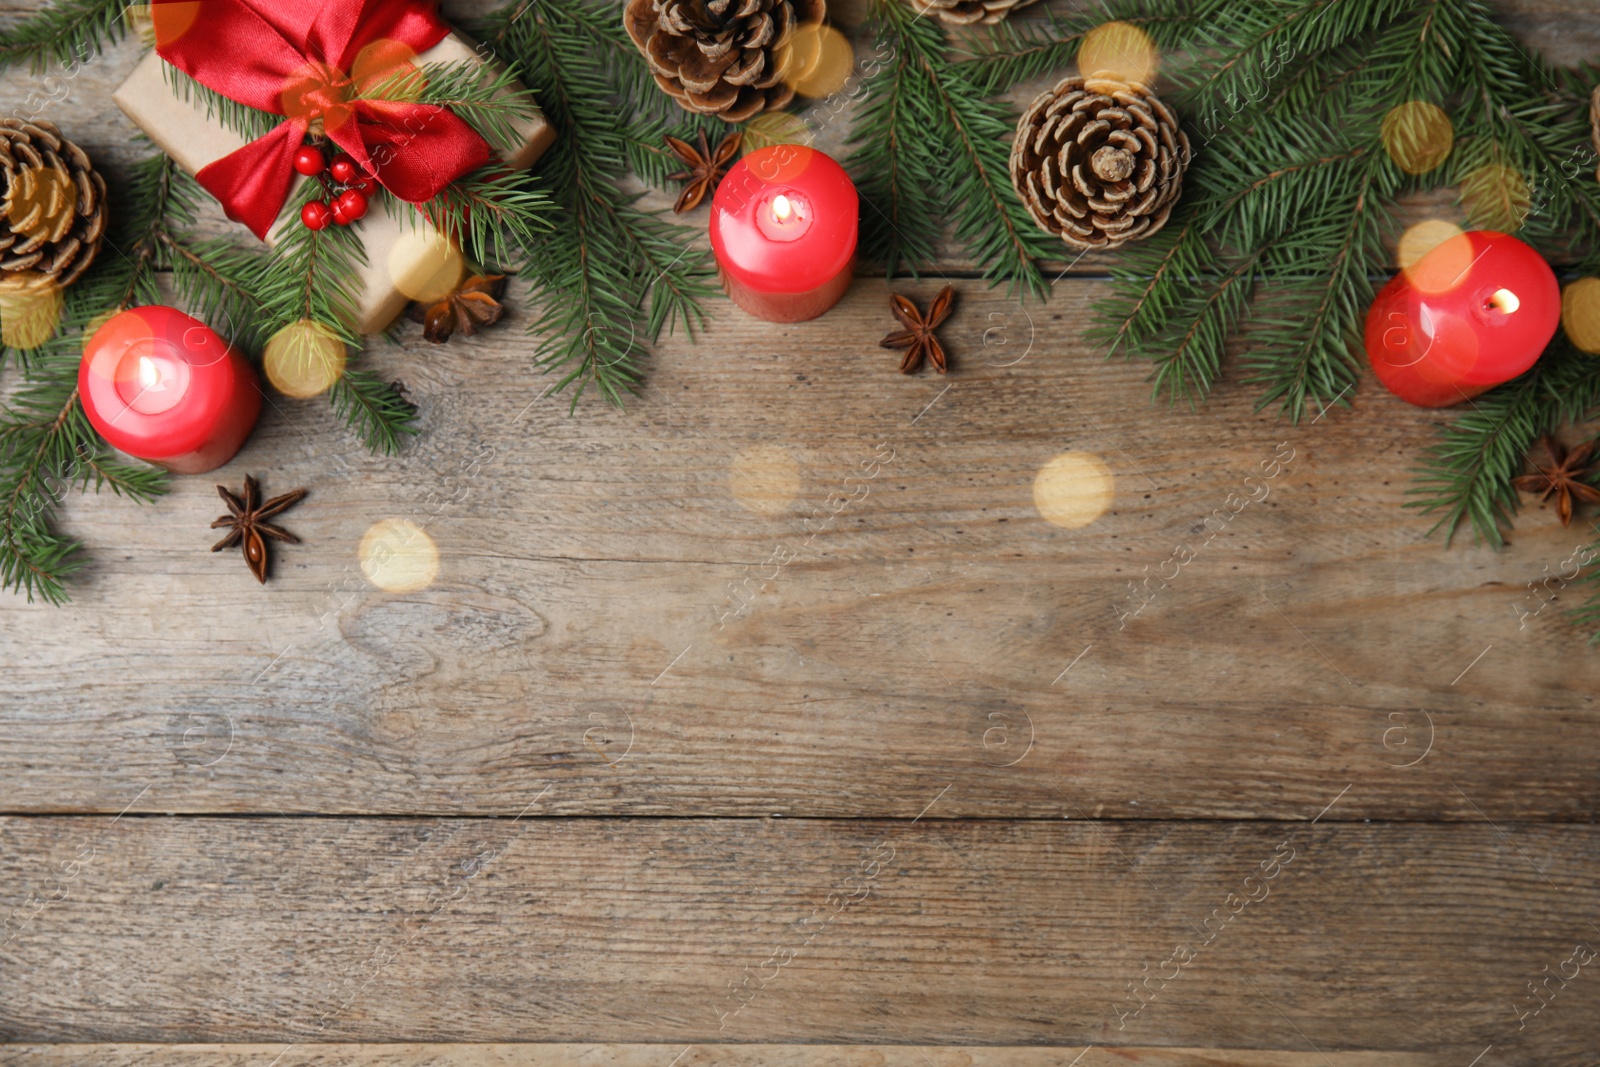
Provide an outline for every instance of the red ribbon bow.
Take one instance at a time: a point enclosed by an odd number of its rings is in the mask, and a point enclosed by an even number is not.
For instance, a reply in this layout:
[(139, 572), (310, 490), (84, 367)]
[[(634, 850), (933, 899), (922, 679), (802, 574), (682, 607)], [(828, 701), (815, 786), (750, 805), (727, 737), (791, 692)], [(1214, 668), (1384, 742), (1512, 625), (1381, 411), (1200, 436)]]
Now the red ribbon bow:
[(366, 99), (362, 94), (385, 80), (404, 86), (411, 59), (439, 42), (449, 31), (431, 3), (414, 0), (155, 0), (151, 7), (161, 57), (200, 83), (239, 103), (286, 117), (266, 135), (202, 169), (196, 177), (222, 204), (227, 214), (264, 239), (285, 202), (293, 179), (292, 160), (314, 119), (321, 119), (324, 133), (396, 197), (415, 204), (430, 200), (452, 181), (489, 161), (489, 144), (462, 119), (442, 107), (398, 100)]

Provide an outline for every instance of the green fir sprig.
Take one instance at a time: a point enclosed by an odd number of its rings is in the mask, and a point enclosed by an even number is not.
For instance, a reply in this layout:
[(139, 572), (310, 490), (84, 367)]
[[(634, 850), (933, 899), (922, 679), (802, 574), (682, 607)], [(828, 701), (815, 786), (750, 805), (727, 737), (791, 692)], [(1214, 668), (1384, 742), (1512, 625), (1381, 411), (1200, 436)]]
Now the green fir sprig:
[(70, 69), (98, 55), (105, 47), (122, 39), (131, 27), (129, 4), (124, 0), (56, 0), (58, 1), (0, 31), (0, 69), (22, 62), (28, 63), (36, 74), (54, 66)]
[(1061, 251), (1061, 245), (1037, 229), (1016, 195), (1009, 178), (1008, 157), (1016, 116), (1006, 104), (990, 99), (983, 87), (1001, 75), (954, 62), (949, 35), (934, 19), (922, 17), (905, 0), (869, 0), (867, 28), (876, 45), (875, 69), (864, 78), (862, 103), (849, 139), (853, 148), (845, 163), (855, 178), (862, 201), (861, 245), (864, 255), (882, 261), (891, 275), (902, 269), (913, 271), (934, 261), (943, 219), (950, 219), (956, 242), (984, 269), (984, 279), (1043, 298), (1049, 289), (1036, 261)]
[(572, 407), (589, 387), (618, 407), (640, 381), (644, 343), (679, 325), (691, 334), (704, 322), (703, 302), (715, 292), (704, 251), (694, 244), (692, 231), (636, 206), (636, 197), (618, 188), (631, 150), (638, 151), (639, 137), (617, 115), (633, 115), (646, 88), (659, 96), (637, 52), (621, 28), (616, 6), (603, 0), (563, 0), (559, 4), (529, 1), (499, 11), (485, 27), (484, 38), (535, 94), (558, 137), (539, 165), (539, 174), (558, 210), (554, 227), (527, 244), (527, 261), (536, 313), (531, 327), (539, 337), (535, 361), (559, 376), (551, 392), (572, 387)]
[(165, 471), (120, 460), (93, 429), (83, 410), (77, 391), (83, 331), (107, 314), (158, 297), (157, 276), (163, 262), (163, 220), (173, 201), (176, 169), (169, 159), (160, 158), (138, 165), (121, 191), (104, 250), (86, 275), (63, 298), (55, 331), (20, 362), (23, 379), (0, 411), (0, 587), (57, 604), (67, 601), (66, 579), (86, 563), (80, 543), (53, 531), (51, 516), (69, 488), (108, 487), (117, 494), (145, 501), (165, 491)]

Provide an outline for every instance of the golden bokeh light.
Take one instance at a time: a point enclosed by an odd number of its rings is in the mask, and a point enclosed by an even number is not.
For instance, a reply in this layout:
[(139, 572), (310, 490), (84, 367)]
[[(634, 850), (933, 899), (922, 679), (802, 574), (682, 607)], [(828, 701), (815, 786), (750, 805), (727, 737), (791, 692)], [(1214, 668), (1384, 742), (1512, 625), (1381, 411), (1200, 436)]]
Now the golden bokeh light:
[(421, 527), (406, 519), (390, 518), (375, 523), (366, 531), (359, 545), (358, 553), (362, 572), (374, 586), (386, 592), (399, 593), (415, 592), (427, 588), (437, 578), (440, 562), (438, 550), (434, 541)]
[(1521, 228), (1531, 208), (1531, 193), (1526, 179), (1514, 168), (1498, 163), (1490, 163), (1476, 168), (1461, 183), (1461, 198), (1471, 224), (1476, 228), (1512, 233)]
[(152, 23), (157, 46), (166, 46), (175, 42), (185, 35), (198, 19), (202, 5), (201, 0), (180, 0), (180, 2), (166, 2), (148, 5), (147, 10)]
[(23, 272), (6, 276), (0, 283), (0, 339), (7, 347), (26, 350), (41, 346), (54, 335), (60, 322), (64, 298), (61, 288), (46, 276)]
[[(401, 40), (381, 38), (362, 47), (351, 64), (350, 78), (364, 95), (376, 96), (387, 101), (412, 102), (420, 100), (427, 85), (427, 79), (416, 65), (417, 53)], [(382, 92), (376, 92), (380, 85)]]
[(796, 30), (780, 56), (780, 77), (800, 95), (812, 98), (823, 98), (838, 92), (846, 86), (854, 66), (853, 50), (848, 40), (838, 29), (826, 24), (806, 24)]
[(1150, 85), (1159, 71), (1159, 51), (1147, 34), (1137, 26), (1121, 21), (1111, 21), (1097, 26), (1085, 35), (1078, 53), (1079, 71), (1086, 78), (1109, 77), (1126, 82), (1134, 82)]
[(269, 381), (281, 393), (292, 398), (301, 399), (317, 396), (329, 390), (343, 373), (347, 357), (346, 346), (328, 326), (309, 320), (302, 320), (283, 327), (267, 342), (263, 354), (263, 369)]
[(1579, 278), (1568, 284), (1563, 290), (1561, 320), (1563, 329), (1574, 346), (1587, 353), (1600, 355), (1600, 278), (1590, 276)]
[(811, 145), (815, 134), (802, 118), (790, 112), (778, 111), (767, 111), (758, 115), (745, 125), (741, 155), (746, 155), (761, 148), (785, 144)]
[(730, 465), (727, 476), (730, 493), (741, 506), (755, 514), (770, 516), (785, 513), (799, 493), (801, 484), (800, 470), (797, 461), (787, 449), (777, 446), (761, 445), (741, 451)]
[(1462, 234), (1462, 229), (1454, 223), (1439, 219), (1428, 219), (1410, 226), (1404, 233), (1399, 242), (1397, 253), (1398, 267), (1409, 274), (1413, 267), (1435, 248), (1447, 241)]
[(1035, 507), (1046, 522), (1067, 529), (1077, 529), (1088, 525), (1103, 515), (1113, 501), (1115, 493), (1115, 479), (1109, 467), (1097, 454), (1080, 451), (1070, 451), (1055, 456), (1040, 469), (1033, 483), (1033, 496)]
[(1381, 128), (1382, 142), (1392, 161), (1405, 172), (1416, 175), (1428, 173), (1442, 164), (1451, 152), (1454, 142), (1453, 125), (1448, 115), (1437, 105), (1425, 101), (1411, 100), (1394, 107), (1385, 115)]
[(1458, 233), (1444, 239), (1426, 252), (1406, 270), (1406, 278), (1420, 291), (1427, 294), (1440, 294), (1452, 291), (1465, 279), (1474, 261), (1475, 253), (1471, 237), (1465, 233)]
[(456, 243), (435, 228), (420, 221), (403, 232), (392, 247), (388, 257), (388, 270), (394, 286), (411, 300), (431, 304), (443, 300), (458, 287), (465, 273), (465, 260)]

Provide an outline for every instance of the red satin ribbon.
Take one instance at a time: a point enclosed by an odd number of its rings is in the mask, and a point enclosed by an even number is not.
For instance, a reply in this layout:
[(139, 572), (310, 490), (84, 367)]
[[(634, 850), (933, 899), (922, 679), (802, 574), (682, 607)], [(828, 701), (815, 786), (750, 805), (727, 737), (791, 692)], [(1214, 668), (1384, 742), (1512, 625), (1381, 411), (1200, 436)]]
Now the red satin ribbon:
[(443, 107), (401, 101), (362, 99), (360, 94), (385, 78), (404, 73), (410, 60), (440, 41), (449, 31), (431, 2), (415, 0), (153, 0), (152, 9), (159, 55), (201, 84), (250, 107), (287, 117), (270, 133), (202, 169), (196, 177), (223, 205), (227, 214), (264, 239), (279, 214), (295, 176), (291, 162), (313, 120), (321, 117), (325, 134), (394, 195), (413, 204), (428, 201), (451, 182), (490, 160), (489, 144), (464, 121)]

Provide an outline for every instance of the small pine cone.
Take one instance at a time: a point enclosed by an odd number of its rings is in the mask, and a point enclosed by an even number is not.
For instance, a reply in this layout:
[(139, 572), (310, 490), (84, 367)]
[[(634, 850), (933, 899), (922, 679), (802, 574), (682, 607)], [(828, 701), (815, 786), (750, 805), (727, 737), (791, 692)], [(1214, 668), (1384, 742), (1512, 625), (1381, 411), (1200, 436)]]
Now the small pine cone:
[(7, 282), (42, 281), (64, 288), (79, 278), (95, 258), (106, 230), (106, 183), (80, 148), (65, 139), (53, 123), (12, 118), (0, 120), (0, 167), (4, 172), (4, 219), (0, 221), (0, 274)]
[(1015, 189), (1038, 224), (1076, 250), (1113, 249), (1129, 241), (1147, 237), (1162, 229), (1178, 199), (1190, 146), (1174, 115), (1146, 86), (1099, 76), (1090, 78), (1069, 77), (1036, 98), (1020, 119), (1010, 157), (1010, 172)]
[(911, 0), (914, 8), (921, 14), (932, 14), (944, 23), (954, 25), (993, 24), (1002, 21), (1013, 11), (1027, 6), (1036, 0)]
[(794, 98), (794, 86), (785, 83), (782, 69), (793, 32), (803, 26), (820, 26), (825, 12), (825, 0), (629, 0), (624, 12), (624, 27), (647, 61), (658, 84), (688, 111), (716, 115), (730, 123), (742, 122), (763, 111), (786, 106)]

